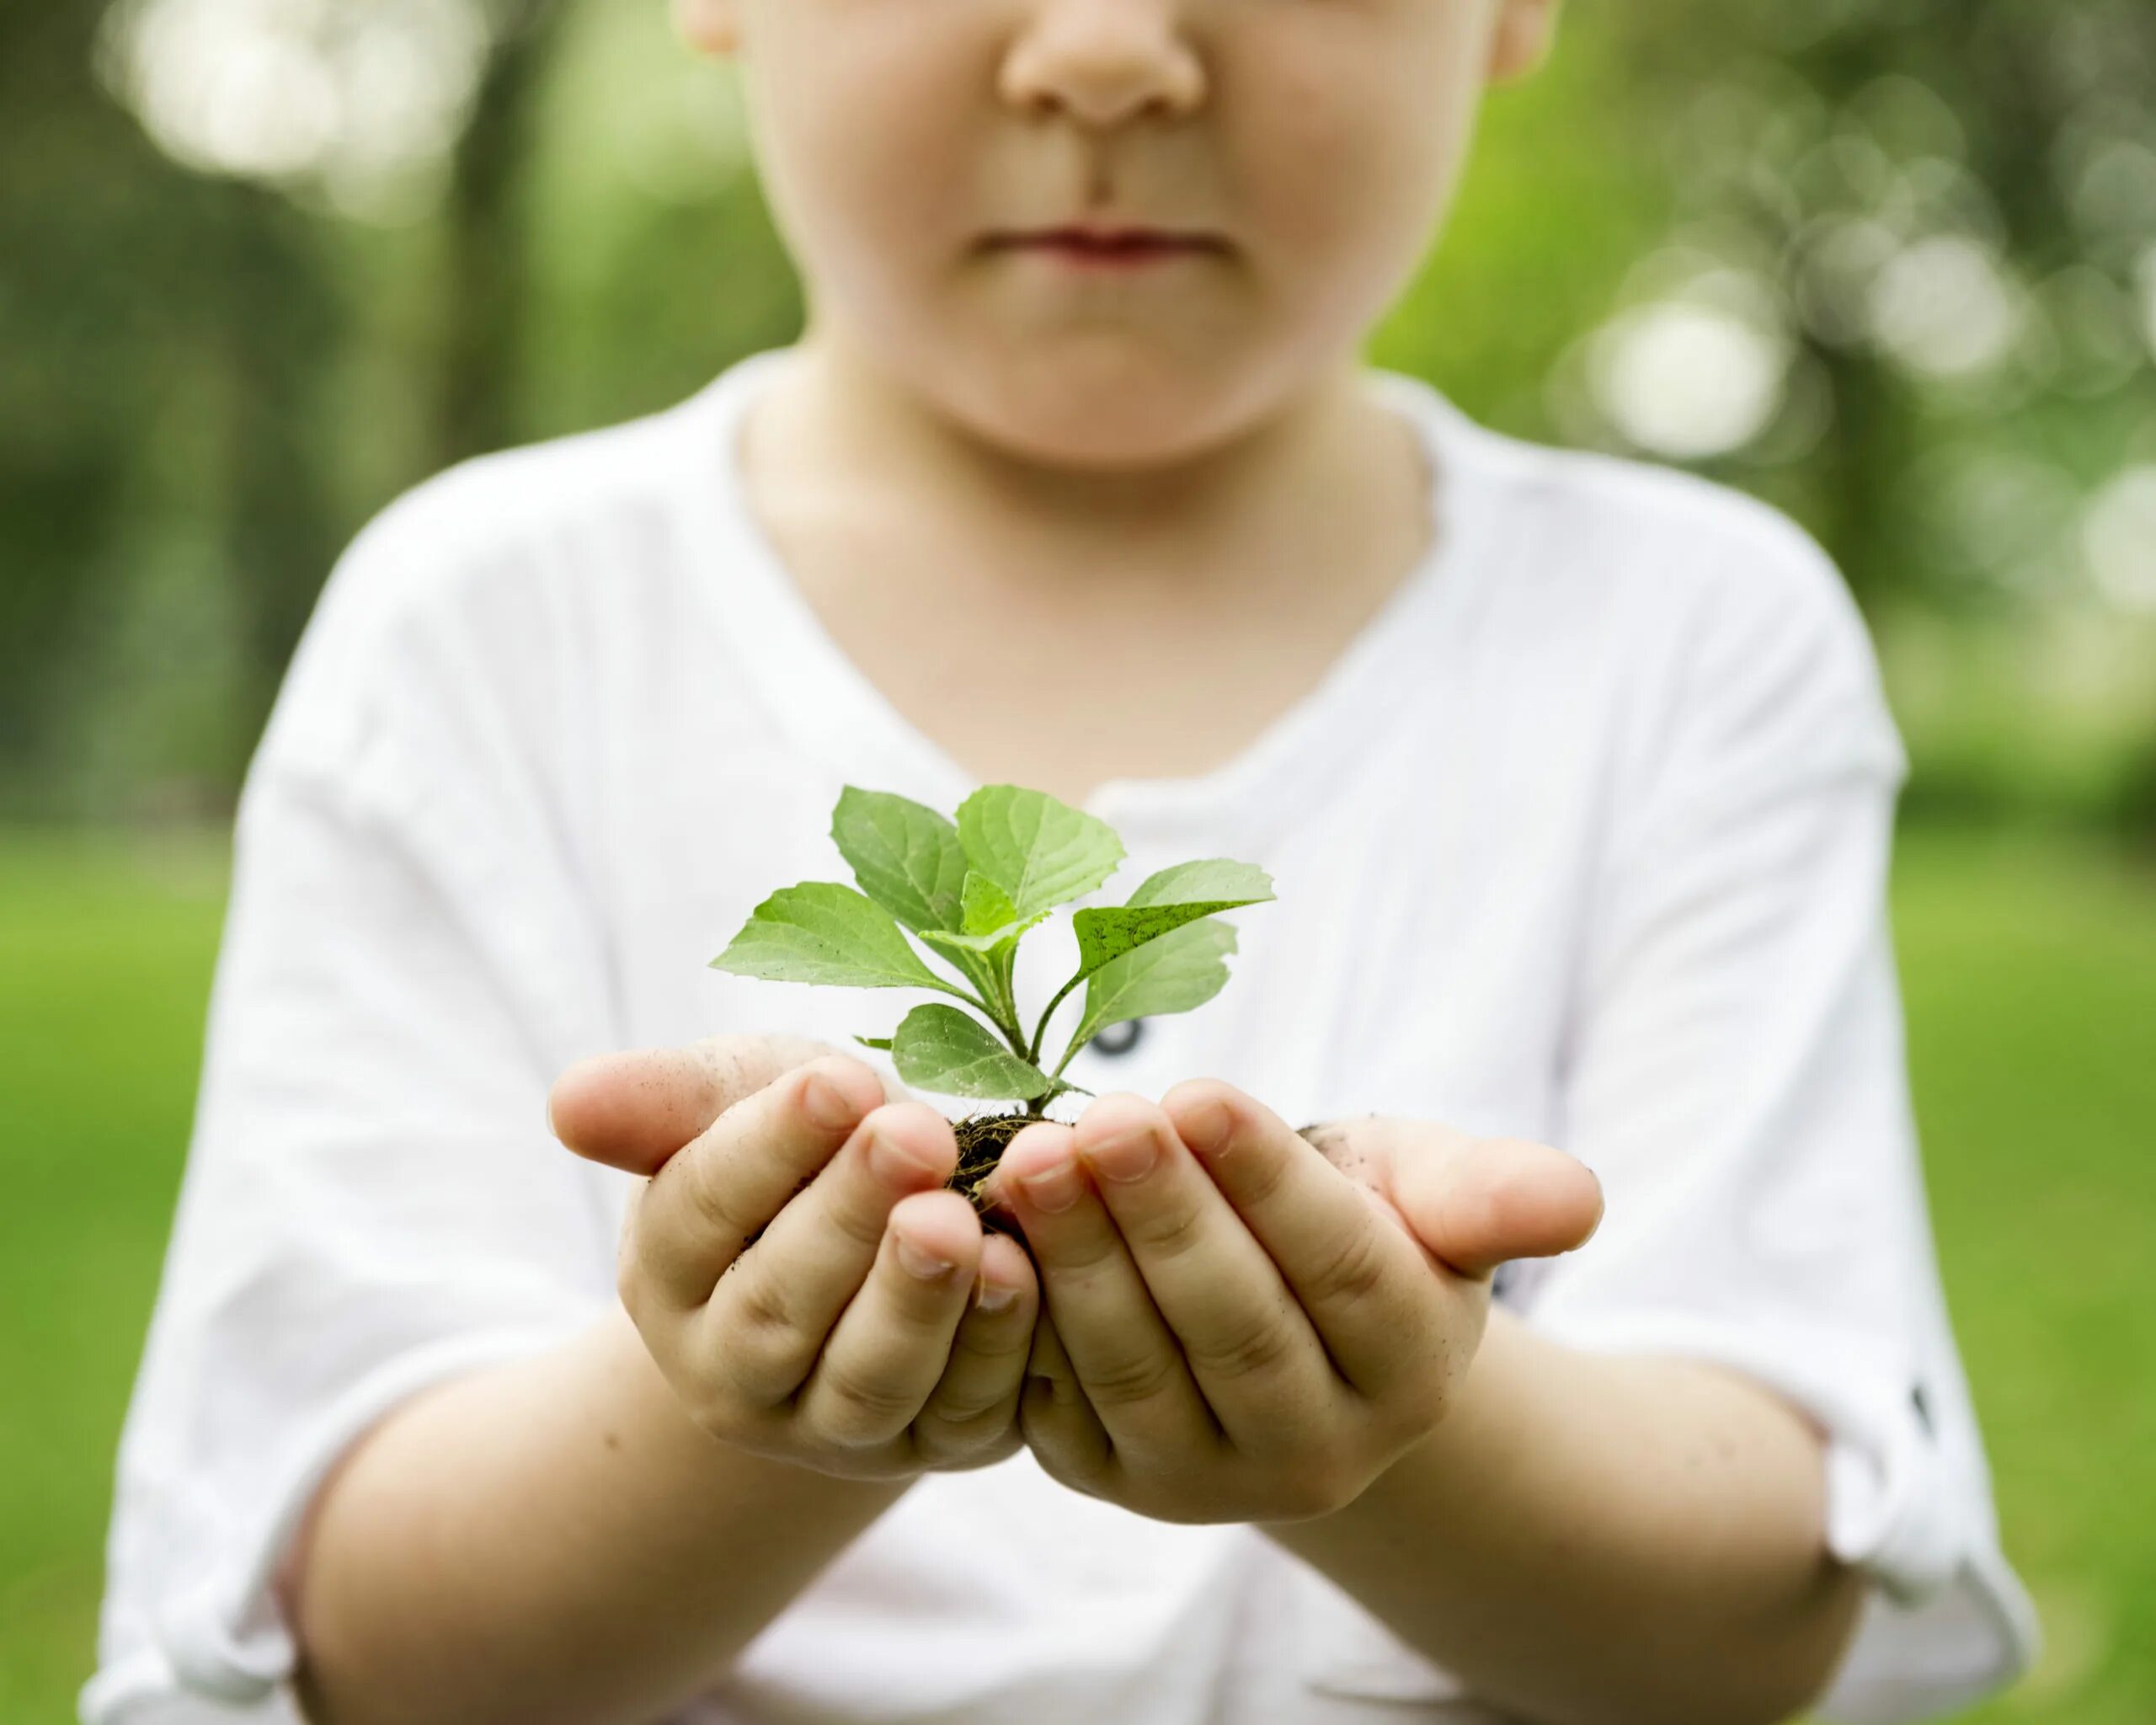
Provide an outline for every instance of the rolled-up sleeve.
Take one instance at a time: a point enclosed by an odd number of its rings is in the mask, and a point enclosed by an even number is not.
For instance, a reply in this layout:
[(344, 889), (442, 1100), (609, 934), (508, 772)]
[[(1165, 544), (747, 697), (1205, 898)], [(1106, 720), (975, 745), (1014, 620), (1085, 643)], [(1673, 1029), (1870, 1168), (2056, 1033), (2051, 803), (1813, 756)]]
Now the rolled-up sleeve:
[(188, 1165), (156, 1310), (120, 1447), (97, 1672), (80, 1697), (89, 1725), (205, 1725), (297, 1719), (289, 1686), (296, 1646), (278, 1606), (275, 1572), (317, 1487), (356, 1438), (416, 1390), (478, 1366), (544, 1348), (598, 1316), (613, 1295), (612, 1240), (600, 1190), (546, 1132), (542, 1099), (561, 1064), (607, 1041), (607, 988), (596, 917), (548, 807), (544, 766), (525, 755), (494, 674), (471, 649), (487, 603), (444, 568), (422, 507), (371, 530), (332, 577), (250, 772), (237, 821), (235, 865)]
[(1798, 547), (1785, 562), (1725, 585), (1736, 596), (1700, 612), (1668, 703), (1639, 726), (1627, 769), (1636, 777), (1598, 884), (1564, 1063), (1561, 1142), (1596, 1169), (1607, 1193), (1606, 1221), (1588, 1248), (1543, 1270), (1528, 1300), (1537, 1327), (1584, 1348), (1693, 1356), (1746, 1371), (1807, 1413), (1826, 1434), (1827, 1545), (1872, 1581), (1862, 1627), (1822, 1712), (1828, 1717), (1882, 1721), (1935, 1714), (2010, 1680), (2033, 1655), (2034, 1616), (1999, 1551), (1986, 1464), (1940, 1287), (1908, 1099), (1885, 892), (1894, 804), (1904, 763), (1862, 629), (1824, 558)]

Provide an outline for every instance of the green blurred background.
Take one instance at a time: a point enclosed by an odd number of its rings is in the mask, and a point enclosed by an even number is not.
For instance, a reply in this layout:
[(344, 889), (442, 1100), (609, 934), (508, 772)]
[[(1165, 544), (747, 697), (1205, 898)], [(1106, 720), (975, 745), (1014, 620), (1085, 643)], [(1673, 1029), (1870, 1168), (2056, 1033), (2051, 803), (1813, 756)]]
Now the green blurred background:
[[(1532, 84), (1497, 95), (1451, 230), (1374, 348), (1505, 430), (1688, 465), (1761, 494), (1804, 521), (1845, 569), (1870, 622), (1914, 764), (1895, 889), (1915, 1078), (1947, 1286), (1992, 1451), (2008, 1546), (2039, 1599), (2051, 1642), (2034, 1677), (1972, 1718), (2146, 1725), (2156, 1714), (2156, 8), (2143, 0), (1572, 0), (1557, 58)], [(395, 493), (465, 454), (631, 416), (679, 400), (734, 356), (794, 334), (800, 302), (750, 173), (734, 80), (675, 48), (659, 0), (0, 0), (0, 1083), (13, 1127), (0, 1173), (0, 1721), (64, 1721), (89, 1664), (112, 1460), (184, 1152), (236, 784), (328, 565), (360, 523)]]

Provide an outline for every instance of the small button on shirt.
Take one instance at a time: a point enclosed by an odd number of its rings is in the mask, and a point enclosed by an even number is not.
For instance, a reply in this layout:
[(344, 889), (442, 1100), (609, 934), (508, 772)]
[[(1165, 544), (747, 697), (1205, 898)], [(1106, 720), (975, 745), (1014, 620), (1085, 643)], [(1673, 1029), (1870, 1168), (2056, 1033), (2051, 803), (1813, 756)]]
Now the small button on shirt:
[[(1424, 440), (1434, 547), (1315, 689), (1218, 772), (1184, 781), (1112, 781), (1090, 800), (1131, 851), (1102, 902), (1169, 863), (1229, 856), (1271, 870), (1278, 901), (1241, 912), (1233, 980), (1214, 1002), (1081, 1053), (1079, 1082), (1153, 1094), (1201, 1073), (1240, 1083), (1294, 1123), (1376, 1111), (1553, 1141), (1595, 1168), (1608, 1215), (1585, 1249), (1508, 1275), (1507, 1298), (1531, 1325), (1579, 1349), (1688, 1354), (1753, 1375), (1808, 1412), (1826, 1434), (1827, 1541), (1870, 1583), (1860, 1631), (1822, 1711), (1853, 1721), (1927, 1716), (2009, 1681), (2034, 1646), (2027, 1601), (1998, 1549), (1986, 1464), (1937, 1280), (1910, 1119), (1882, 890), (1902, 756), (1862, 629), (1834, 569), (1779, 515), (1692, 478), (1497, 437), (1418, 382), (1374, 372), (1368, 382)], [(846, 875), (825, 835), (842, 784), (896, 791), (947, 810), (974, 785), (839, 652), (755, 526), (734, 461), (744, 409), (790, 355), (747, 360), (688, 403), (648, 420), (462, 467), (401, 501), (362, 535), (327, 584), (248, 777), (186, 1183), (119, 1460), (98, 1670), (82, 1696), (89, 1725), (291, 1724), (294, 1644), (270, 1583), (311, 1496), (346, 1445), (423, 1386), (558, 1344), (608, 1309), (627, 1177), (571, 1158), (541, 1124), (549, 1081), (579, 1055), (737, 1030), (888, 1035), (899, 1008), (886, 992), (787, 987), (707, 969), (751, 907), (777, 884)], [(1240, 1725), (1491, 1717), (1341, 1591), (1250, 1526), (1159, 1524), (1060, 1488), (1023, 1451), (986, 1470), (925, 1477), (786, 1609), (683, 1720)], [(1021, 953), (1022, 996), (1042, 1001), (1070, 963), (1053, 924)]]
[(1136, 1047), (1144, 1032), (1145, 1020), (1135, 1019), (1109, 1026), (1097, 1033), (1087, 1044), (1090, 1049), (1105, 1056), (1118, 1057), (1129, 1054)]

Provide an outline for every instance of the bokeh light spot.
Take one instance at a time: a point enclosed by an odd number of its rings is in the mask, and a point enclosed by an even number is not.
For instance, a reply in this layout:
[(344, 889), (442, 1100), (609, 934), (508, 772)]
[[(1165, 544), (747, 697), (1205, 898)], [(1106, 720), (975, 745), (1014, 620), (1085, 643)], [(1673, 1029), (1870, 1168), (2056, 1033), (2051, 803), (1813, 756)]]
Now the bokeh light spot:
[(2082, 543), (2091, 575), (2102, 594), (2122, 610), (2156, 613), (2156, 464), (2131, 467), (2113, 478), (2091, 500), (2083, 522)]

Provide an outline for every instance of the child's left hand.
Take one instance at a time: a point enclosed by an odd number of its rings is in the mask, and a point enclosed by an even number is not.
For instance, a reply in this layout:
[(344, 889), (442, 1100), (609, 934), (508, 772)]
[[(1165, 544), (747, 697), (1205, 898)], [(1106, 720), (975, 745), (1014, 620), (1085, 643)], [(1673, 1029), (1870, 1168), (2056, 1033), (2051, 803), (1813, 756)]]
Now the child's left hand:
[(1044, 1302), (1020, 1413), (1023, 1434), (1046, 1471), (1068, 1486), (1154, 1518), (1179, 1522), (1289, 1521), (1342, 1509), (1444, 1417), (1473, 1358), (1486, 1322), (1490, 1273), (1505, 1259), (1572, 1250), (1592, 1233), (1602, 1214), (1599, 1183), (1574, 1159), (1537, 1144), (1476, 1139), (1426, 1123), (1374, 1119), (1330, 1127), (1310, 1142), (1251, 1098), (1225, 1084), (1203, 1080), (1179, 1086), (1157, 1107), (1132, 1095), (1100, 1097), (1073, 1127), (1038, 1124), (1012, 1140), (989, 1190), (1019, 1220), (1039, 1272)]

